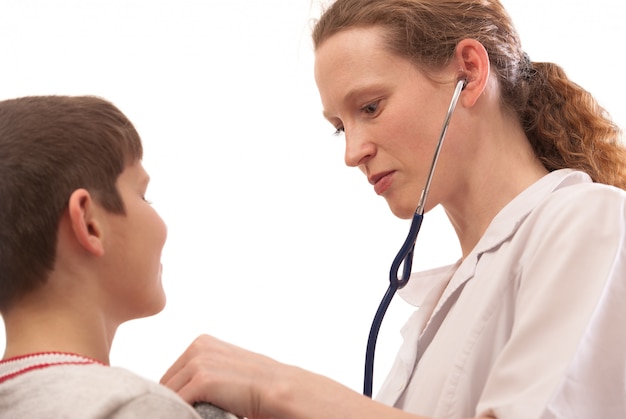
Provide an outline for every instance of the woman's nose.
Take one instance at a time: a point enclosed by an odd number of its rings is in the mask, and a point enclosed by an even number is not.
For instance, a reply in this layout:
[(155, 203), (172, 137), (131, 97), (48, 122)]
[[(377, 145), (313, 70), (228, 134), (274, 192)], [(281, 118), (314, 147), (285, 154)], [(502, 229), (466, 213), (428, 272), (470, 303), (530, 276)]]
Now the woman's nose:
[(346, 144), (344, 160), (345, 158), (345, 164), (350, 167), (357, 167), (368, 162), (376, 153), (376, 147), (372, 142), (367, 140), (364, 135), (357, 133), (349, 133), (347, 129), (345, 132), (345, 142)]

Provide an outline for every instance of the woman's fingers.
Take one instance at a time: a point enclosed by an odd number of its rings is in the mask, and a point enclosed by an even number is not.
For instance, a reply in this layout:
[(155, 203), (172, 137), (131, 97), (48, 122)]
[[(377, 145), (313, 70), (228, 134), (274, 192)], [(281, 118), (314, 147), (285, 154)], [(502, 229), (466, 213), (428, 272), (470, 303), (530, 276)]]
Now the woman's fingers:
[(217, 342), (217, 339), (207, 335), (201, 335), (192, 342), (189, 346), (172, 365), (161, 378), (160, 383), (177, 392), (186, 387), (196, 375), (202, 375), (203, 370), (207, 368), (202, 366), (204, 358), (211, 360), (213, 351), (211, 347)]
[(264, 417), (258, 414), (260, 402), (260, 388), (263, 382), (267, 382), (267, 373), (275, 370), (270, 365), (279, 363), (268, 358), (227, 343), (207, 335), (202, 335), (195, 339), (192, 343), (167, 371), (160, 380), (161, 383), (179, 394), (179, 396), (189, 403), (202, 402), (210, 402), (234, 413), (248, 417)]

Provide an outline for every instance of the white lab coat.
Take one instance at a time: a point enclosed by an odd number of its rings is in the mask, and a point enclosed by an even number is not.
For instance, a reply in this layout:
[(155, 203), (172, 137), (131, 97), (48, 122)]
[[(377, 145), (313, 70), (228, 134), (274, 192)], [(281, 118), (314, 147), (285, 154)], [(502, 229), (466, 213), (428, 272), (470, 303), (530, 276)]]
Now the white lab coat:
[(560, 170), (550, 173), (523, 192), (500, 211), (472, 252), (456, 265), (412, 275), (410, 283), (398, 293), (408, 302), (419, 307), (402, 329), (404, 342), (388, 376), (376, 398), (380, 401), (407, 411), (438, 418), (454, 418), (493, 415), (501, 419), (568, 418), (626, 418), (626, 191), (592, 182), (586, 174), (570, 170)]

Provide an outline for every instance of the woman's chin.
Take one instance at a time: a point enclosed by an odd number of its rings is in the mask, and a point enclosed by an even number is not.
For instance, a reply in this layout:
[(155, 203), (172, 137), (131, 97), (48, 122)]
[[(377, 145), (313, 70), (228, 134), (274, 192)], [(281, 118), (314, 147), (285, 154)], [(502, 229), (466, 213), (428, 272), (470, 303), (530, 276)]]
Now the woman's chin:
[(395, 216), (401, 219), (411, 219), (414, 214), (416, 209), (415, 207), (411, 207), (404, 205), (395, 205), (388, 201), (388, 204), (391, 211)]

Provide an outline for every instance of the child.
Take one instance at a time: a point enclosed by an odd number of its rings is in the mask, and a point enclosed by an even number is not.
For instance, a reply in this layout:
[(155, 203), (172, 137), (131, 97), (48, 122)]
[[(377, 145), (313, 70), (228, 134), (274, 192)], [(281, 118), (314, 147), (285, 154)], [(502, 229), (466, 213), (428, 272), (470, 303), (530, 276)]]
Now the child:
[[(199, 414), (172, 391), (123, 369), (109, 367), (109, 353), (116, 330), (125, 321), (159, 313), (166, 303), (161, 280), (161, 251), (166, 239), (166, 225), (144, 197), (150, 179), (141, 164), (142, 148), (140, 137), (129, 120), (111, 103), (96, 97), (45, 96), (19, 98), (0, 102), (0, 310), (6, 329), (6, 349), (0, 365), (0, 412), (2, 417), (159, 418), (200, 418)], [(219, 410), (221, 417), (233, 417)]]

